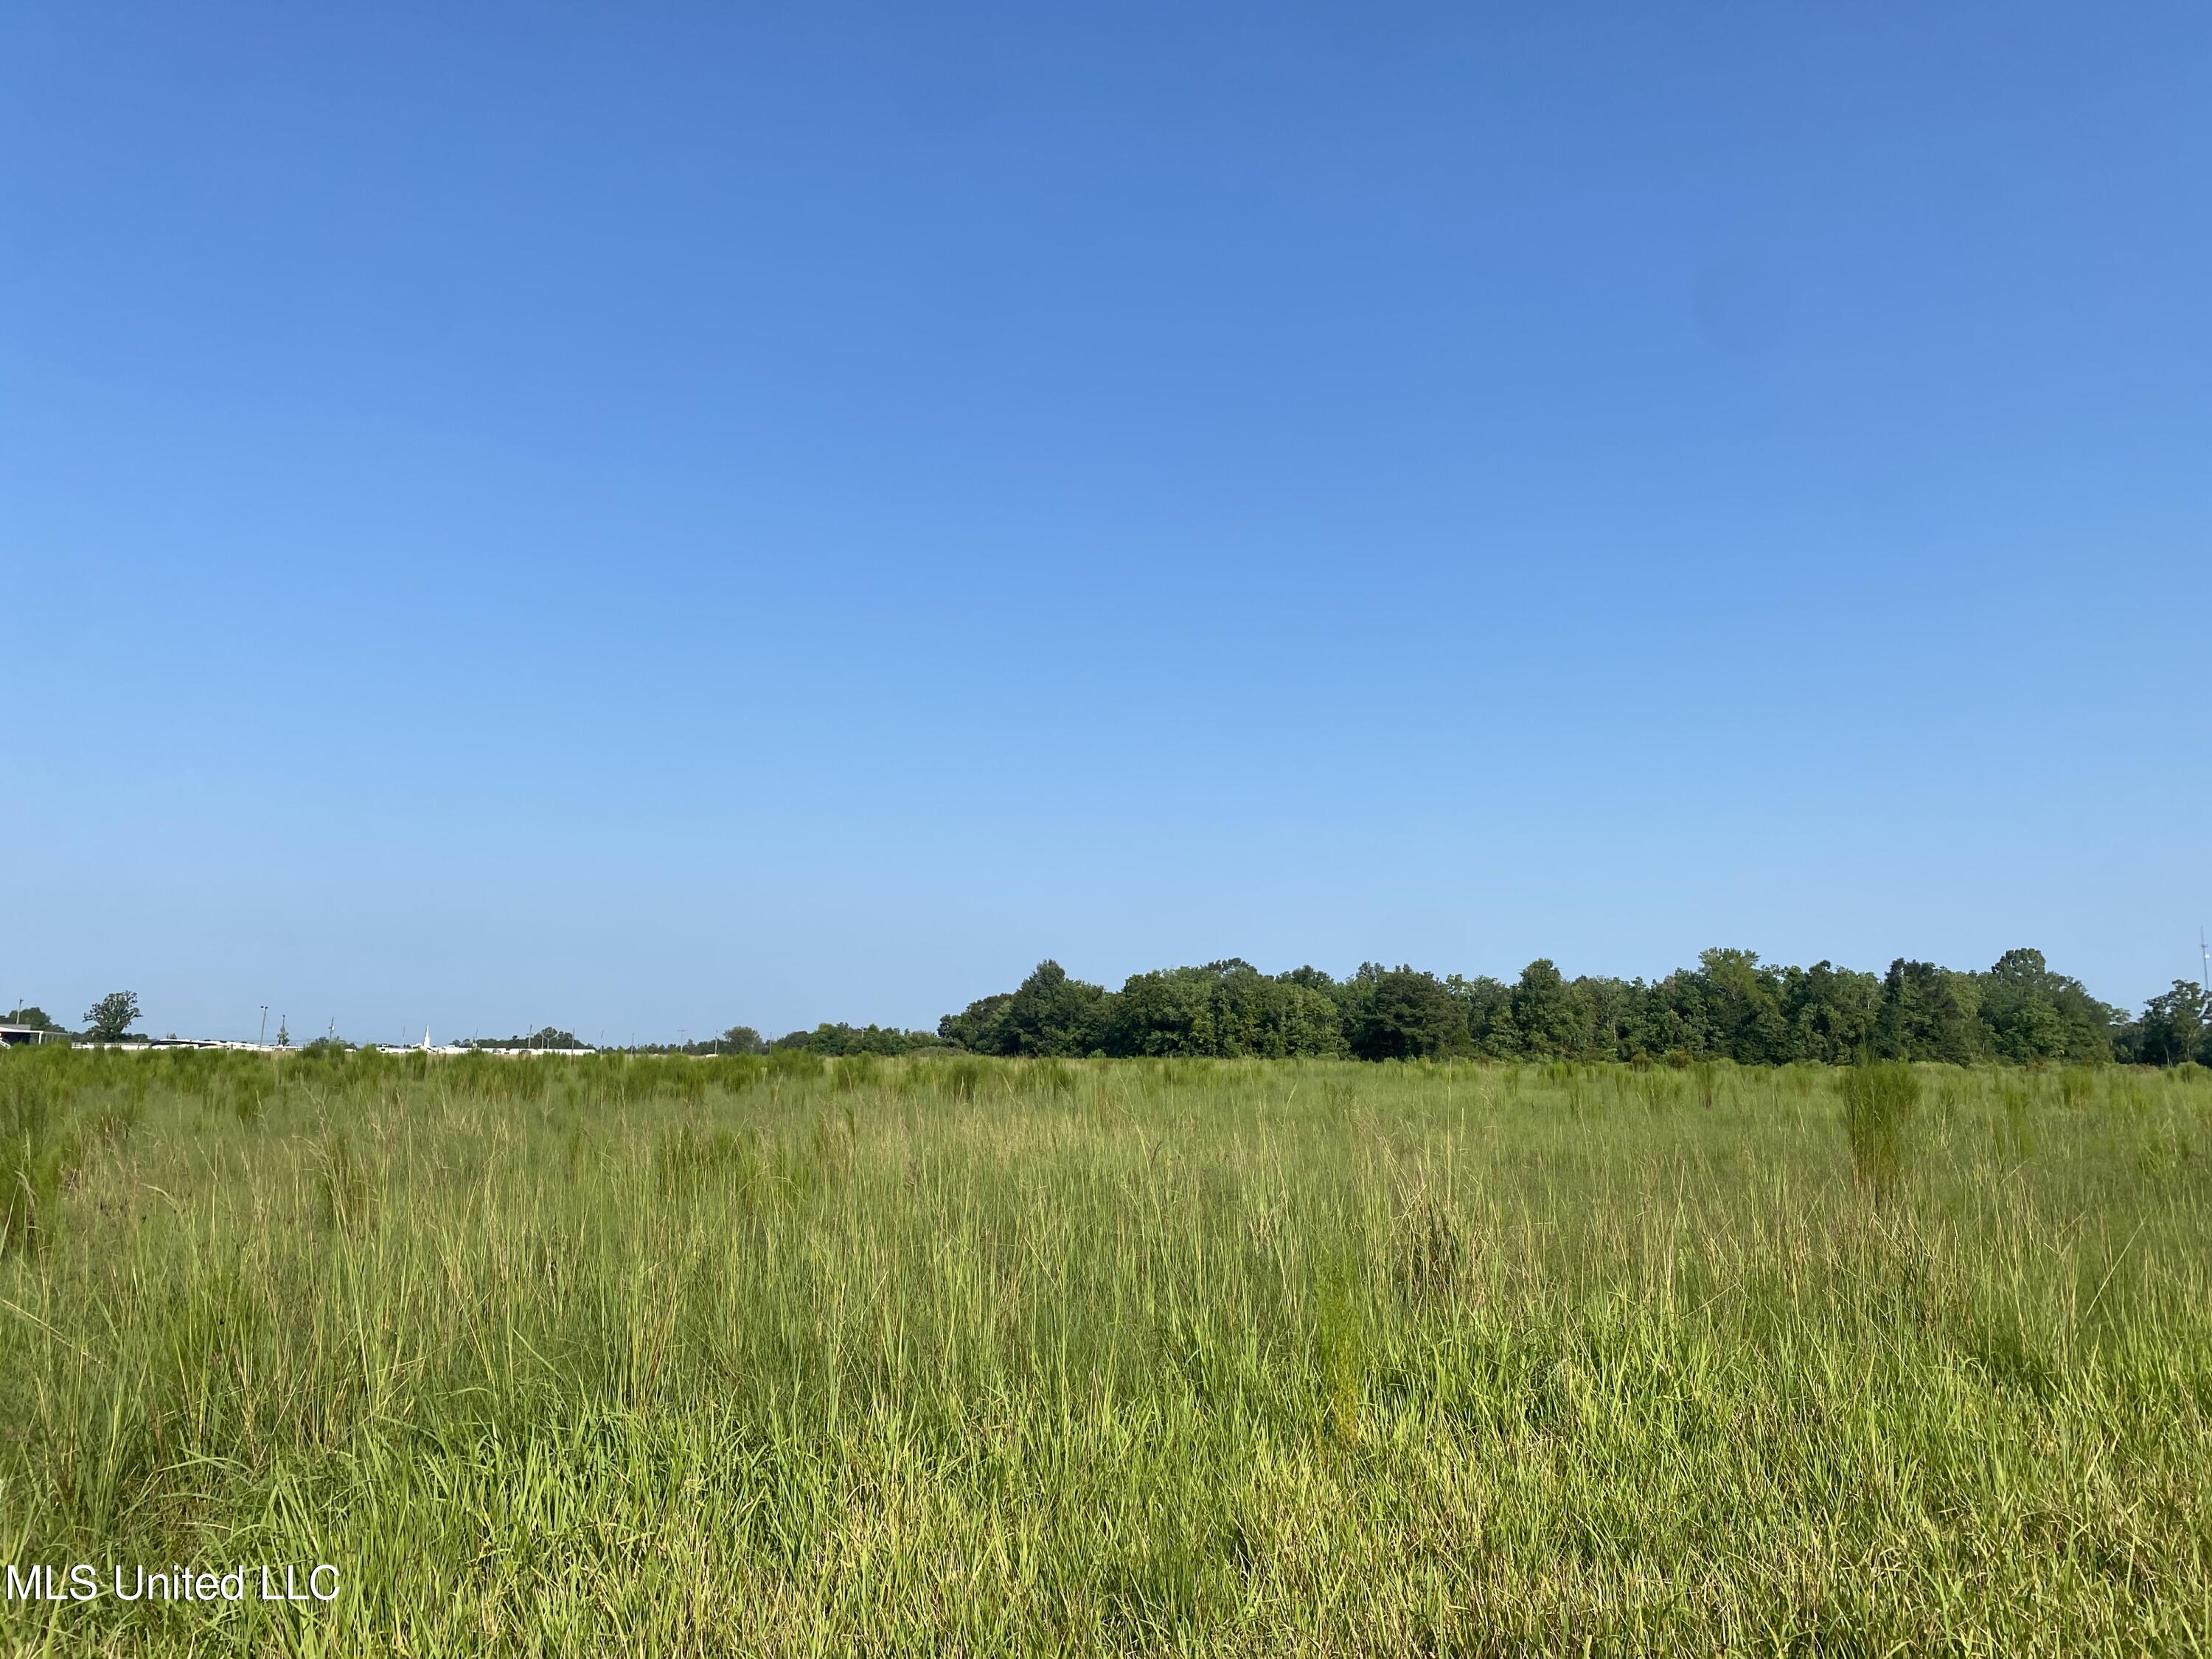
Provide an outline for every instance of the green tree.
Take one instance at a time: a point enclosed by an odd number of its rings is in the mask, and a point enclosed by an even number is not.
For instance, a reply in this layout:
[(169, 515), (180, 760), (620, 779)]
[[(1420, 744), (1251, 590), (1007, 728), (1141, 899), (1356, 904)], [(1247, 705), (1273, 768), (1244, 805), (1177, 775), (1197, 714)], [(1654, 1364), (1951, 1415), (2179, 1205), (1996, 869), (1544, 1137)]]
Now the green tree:
[(799, 1049), (829, 1057), (862, 1054), (897, 1056), (921, 1048), (940, 1046), (941, 1039), (932, 1034), (876, 1025), (858, 1028), (847, 1022), (823, 1023), (811, 1030), (793, 1031), (775, 1041), (769, 1051)]
[(1185, 1055), (1282, 1058), (1342, 1053), (1344, 1045), (1340, 1015), (1335, 1000), (1313, 982), (1313, 969), (1271, 978), (1241, 959), (1232, 958), (1206, 964), (1134, 975), (1106, 1003), (1102, 1047), (1109, 1056)]
[(1705, 1007), (1715, 1047), (1720, 1054), (1743, 1065), (1783, 1064), (1791, 1058), (1789, 1026), (1782, 1008), (1780, 975), (1776, 969), (1762, 965), (1753, 951), (1715, 947), (1700, 952), (1698, 974), (1706, 985)]
[(939, 1036), (950, 1044), (979, 1054), (1004, 1054), (1013, 1051), (1006, 1045), (1010, 1039), (1005, 1027), (1006, 1011), (1012, 1000), (1012, 993), (1000, 993), (974, 1000), (961, 1013), (942, 1016), (938, 1029)]
[[(548, 1025), (529, 1035), (515, 1035), (505, 1038), (469, 1039), (463, 1046), (490, 1050), (580, 1050), (589, 1048), (572, 1032)], [(289, 1034), (280, 1027), (279, 1046), (285, 1046)]]
[(1509, 1057), (1520, 1053), (1520, 1037), (1512, 1018), (1510, 990), (1498, 979), (1486, 975), (1467, 979), (1454, 974), (1444, 981), (1462, 1009), (1470, 1046), (1474, 1053), (1492, 1057)]
[(1705, 1057), (1715, 1051), (1715, 1035), (1711, 1007), (1713, 988), (1702, 973), (1679, 969), (1645, 988), (1642, 1018), (1634, 1036), (1637, 1048), (1651, 1055)]
[(2212, 1012), (2203, 991), (2195, 981), (2175, 980), (2169, 992), (2149, 1001), (2135, 1035), (2135, 1057), (2143, 1063), (2166, 1066), (2193, 1060), (2212, 1060), (2212, 1033), (2207, 1030)]
[(1464, 1012), (1449, 988), (1433, 975), (1403, 965), (1389, 971), (1369, 963), (1354, 979), (1356, 992), (1347, 1030), (1351, 1052), (1362, 1060), (1376, 1060), (1444, 1057), (1466, 1051), (1469, 1043)]
[(1744, 1064), (1844, 1063), (1872, 1058), (1972, 1063), (1992, 1055), (2024, 1063), (2061, 1058), (2077, 1064), (2172, 1047), (2171, 1012), (2132, 1024), (2030, 950), (2009, 951), (1985, 973), (1963, 973), (1899, 957), (1882, 976), (1817, 963), (1808, 969), (1762, 963), (1750, 950), (1717, 948), (1702, 952), (1698, 965), (1651, 982), (1589, 975), (1567, 981), (1548, 958), (1531, 963), (1510, 988), (1492, 978), (1449, 978), (1369, 962), (1341, 981), (1309, 965), (1272, 977), (1240, 958), (1132, 975), (1115, 994), (1068, 978), (1055, 963), (1042, 963), (1018, 990), (980, 999), (939, 1022), (939, 1036), (976, 1054), (1264, 1056), (1351, 1053), (1370, 1060), (1461, 1054), (1595, 1060), (1728, 1058)]
[(56, 1031), (61, 1029), (42, 1009), (33, 1006), (24, 1006), (0, 1016), (0, 1023), (20, 1025), (43, 1031)]
[(1102, 1046), (1109, 1054), (1119, 1057), (1202, 1054), (1214, 1053), (1208, 1004), (1212, 987), (1206, 975), (1189, 969), (1150, 971), (1128, 977), (1107, 1016)]
[(83, 1016), (89, 1035), (97, 1041), (112, 1042), (119, 1040), (126, 1035), (131, 1024), (140, 1017), (142, 1012), (135, 992), (119, 991), (103, 995)]
[(1929, 963), (1893, 960), (1883, 983), (1882, 1003), (1877, 1023), (1876, 1050), (1881, 1058), (1969, 1064), (1981, 1057), (1984, 1033), (1978, 1017), (1979, 988), (1974, 975), (1953, 972)]
[(1559, 1058), (1575, 1054), (1579, 1048), (1577, 1014), (1562, 974), (1549, 958), (1539, 958), (1525, 966), (1510, 995), (1510, 1017), (1523, 1053), (1536, 1058)]
[(1578, 976), (1566, 987), (1577, 1039), (1577, 1055), (1595, 1060), (1626, 1059), (1638, 1052), (1636, 1033), (1639, 1026), (1643, 1000), (1641, 986), (1609, 976)]
[(1340, 1009), (1332, 997), (1309, 985), (1285, 978), (1267, 981), (1263, 990), (1261, 1036), (1255, 1052), (1268, 1058), (1322, 1057), (1344, 1054), (1347, 1048)]
[(1848, 1063), (1875, 1048), (1882, 1004), (1882, 981), (1872, 974), (1836, 969), (1825, 959), (1807, 970), (1791, 967), (1782, 975), (1781, 1006), (1790, 1029), (1790, 1057), (1835, 1064)]
[(1048, 960), (1040, 963), (1010, 998), (1002, 1015), (1000, 1052), (1019, 1055), (1070, 1057), (1084, 1055), (1102, 1046), (1107, 1014), (1106, 994), (1099, 986), (1072, 979), (1056, 962)]
[(2040, 951), (2021, 948), (2006, 951), (1980, 979), (1980, 1017), (1988, 1034), (1989, 1046), (1998, 1058), (2019, 1064), (2059, 1058), (2082, 1063), (2110, 1059), (2118, 1012), (2090, 996), (2078, 981), (2050, 970)]

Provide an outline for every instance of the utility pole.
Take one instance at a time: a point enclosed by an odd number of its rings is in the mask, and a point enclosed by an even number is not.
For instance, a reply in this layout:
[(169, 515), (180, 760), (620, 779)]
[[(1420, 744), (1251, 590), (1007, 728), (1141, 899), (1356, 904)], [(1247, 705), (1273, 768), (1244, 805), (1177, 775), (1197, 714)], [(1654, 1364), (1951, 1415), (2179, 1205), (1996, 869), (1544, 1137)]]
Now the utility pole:
[(268, 1005), (260, 1005), (260, 1033), (258, 1046), (265, 1048), (267, 1045), (266, 1036), (266, 1017), (268, 1011)]

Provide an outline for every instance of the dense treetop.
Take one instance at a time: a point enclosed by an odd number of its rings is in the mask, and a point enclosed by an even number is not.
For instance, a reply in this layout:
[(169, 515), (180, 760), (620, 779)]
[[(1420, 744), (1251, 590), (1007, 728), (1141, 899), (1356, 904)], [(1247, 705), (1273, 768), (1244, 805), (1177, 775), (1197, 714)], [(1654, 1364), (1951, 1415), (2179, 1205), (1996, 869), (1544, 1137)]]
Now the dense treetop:
[(1270, 976), (1239, 958), (1132, 975), (1117, 993), (1070, 977), (1056, 962), (1043, 962), (1014, 990), (980, 999), (939, 1023), (941, 1040), (974, 1052), (1001, 1055), (1276, 1057), (1344, 1054), (1370, 1060), (1478, 1056), (1619, 1060), (1729, 1059), (1747, 1065), (1889, 1059), (1946, 1061), (2212, 1063), (2206, 999), (2197, 985), (2183, 980), (2134, 1019), (2090, 995), (2078, 981), (2050, 969), (2039, 951), (2016, 948), (1978, 973), (1899, 958), (1881, 975), (1816, 963), (1809, 969), (1763, 963), (1749, 950), (1712, 948), (1697, 963), (1654, 981), (1565, 975), (1547, 958), (1528, 963), (1514, 983), (1366, 963), (1341, 981), (1310, 966)]
[(460, 1046), (483, 1049), (515, 1050), (582, 1050), (591, 1046), (580, 1040), (573, 1032), (548, 1025), (530, 1035), (492, 1038), (473, 1037), (465, 1040)]

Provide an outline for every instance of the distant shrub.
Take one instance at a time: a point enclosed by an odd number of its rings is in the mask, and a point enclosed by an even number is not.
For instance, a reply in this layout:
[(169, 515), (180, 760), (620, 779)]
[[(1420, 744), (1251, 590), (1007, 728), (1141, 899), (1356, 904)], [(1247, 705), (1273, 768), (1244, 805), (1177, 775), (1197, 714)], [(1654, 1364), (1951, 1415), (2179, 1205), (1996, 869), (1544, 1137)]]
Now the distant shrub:
[(1920, 1077), (1911, 1065), (1899, 1061), (1883, 1061), (1846, 1069), (1839, 1075), (1838, 1090), (1844, 1103), (1845, 1127), (1855, 1170), (1861, 1182), (1876, 1194), (1887, 1193), (1901, 1179), (1911, 1119), (1923, 1091)]
[(829, 1063), (822, 1054), (803, 1048), (779, 1048), (769, 1056), (769, 1075), (779, 1080), (814, 1079), (823, 1075)]
[(1068, 1066), (1056, 1058), (1016, 1061), (1013, 1077), (1016, 1087), (1024, 1093), (1041, 1096), (1070, 1093), (1074, 1074)]
[[(72, 1108), (88, 1091), (86, 1069), (70, 1067), (69, 1050), (56, 1048), (9, 1055), (0, 1066), (0, 1255), (40, 1250), (53, 1223), (59, 1189), (82, 1164), (85, 1144)], [(106, 1092), (122, 1102), (102, 1115), (96, 1138), (120, 1139), (137, 1121), (145, 1097), (142, 1073), (136, 1087)], [(108, 1070), (108, 1076), (131, 1076)]]
[(1709, 1060), (1698, 1061), (1691, 1069), (1700, 1105), (1709, 1109), (1714, 1105), (1719, 1084), (1722, 1062)]
[(872, 1052), (859, 1051), (847, 1054), (831, 1061), (833, 1087), (841, 1093), (875, 1085), (881, 1081), (884, 1068), (883, 1057)]
[(709, 1129), (687, 1123), (664, 1135), (653, 1150), (654, 1173), (662, 1190), (673, 1194), (712, 1182), (741, 1190), (749, 1188), (759, 1176), (760, 1160), (754, 1145), (722, 1126)]
[(326, 1228), (342, 1234), (356, 1237), (367, 1227), (374, 1212), (376, 1194), (366, 1164), (345, 1133), (326, 1133), (313, 1155), (313, 1177), (318, 1218)]
[(971, 1100), (982, 1091), (993, 1074), (993, 1066), (982, 1059), (958, 1058), (931, 1066), (927, 1075), (941, 1094), (957, 1100)]
[(1434, 1195), (1424, 1190), (1401, 1200), (1394, 1222), (1390, 1269), (1402, 1294), (1413, 1298), (1447, 1296), (1459, 1285), (1466, 1264), (1467, 1244), (1456, 1216)]

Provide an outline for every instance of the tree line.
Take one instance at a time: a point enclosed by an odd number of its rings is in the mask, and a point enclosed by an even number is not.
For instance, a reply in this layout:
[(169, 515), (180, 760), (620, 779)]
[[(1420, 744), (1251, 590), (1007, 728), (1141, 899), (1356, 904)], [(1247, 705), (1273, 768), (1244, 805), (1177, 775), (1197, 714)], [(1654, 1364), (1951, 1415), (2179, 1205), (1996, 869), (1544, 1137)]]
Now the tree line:
[[(2212, 1064), (2212, 1004), (2200, 984), (2179, 979), (2134, 1017), (2092, 996), (2079, 981), (2051, 969), (2039, 950), (2009, 950), (1986, 970), (1965, 971), (1899, 958), (1881, 975), (1817, 963), (1808, 969), (1763, 963), (1753, 951), (1717, 948), (1701, 952), (1698, 965), (1654, 981), (1584, 975), (1568, 980), (1548, 958), (1529, 963), (1513, 983), (1367, 963), (1342, 980), (1310, 965), (1271, 976), (1240, 958), (1132, 975), (1117, 992), (1070, 977), (1056, 962), (1044, 961), (1014, 990), (979, 999), (928, 1031), (829, 1022), (770, 1041), (745, 1025), (693, 1042), (631, 1046), (635, 1054), (762, 1054), (797, 1048), (823, 1055), (901, 1054), (943, 1047), (1000, 1057), (1350, 1057), (1370, 1060), (1456, 1058), (1693, 1062), (1721, 1058), (1747, 1065), (1899, 1060), (1949, 1062)], [(125, 991), (103, 997), (85, 1016), (89, 1037), (118, 1042), (140, 1012), (137, 996)], [(468, 1039), (463, 1046), (487, 1049), (589, 1049), (573, 1032), (549, 1025), (528, 1036)], [(66, 1034), (38, 1007), (0, 1014), (0, 1020)], [(312, 1046), (350, 1047), (333, 1035)]]
[(1966, 1063), (2212, 1063), (2212, 1027), (2203, 987), (2180, 980), (2134, 1018), (2100, 1000), (2032, 949), (2009, 950), (1985, 971), (1962, 971), (1899, 957), (1881, 975), (1818, 963), (1809, 969), (1764, 963), (1748, 950), (1716, 948), (1701, 953), (1698, 965), (1653, 980), (1565, 975), (1547, 958), (1530, 963), (1514, 982), (1367, 963), (1342, 980), (1310, 966), (1269, 975), (1238, 958), (1133, 975), (1116, 992), (1070, 977), (1056, 962), (1044, 961), (1014, 990), (982, 998), (939, 1021), (939, 1039), (970, 1052), (995, 1055), (1280, 1057), (1346, 1055), (1371, 1060), (1480, 1057), (1620, 1061), (1729, 1060), (1752, 1066), (1892, 1059)]

